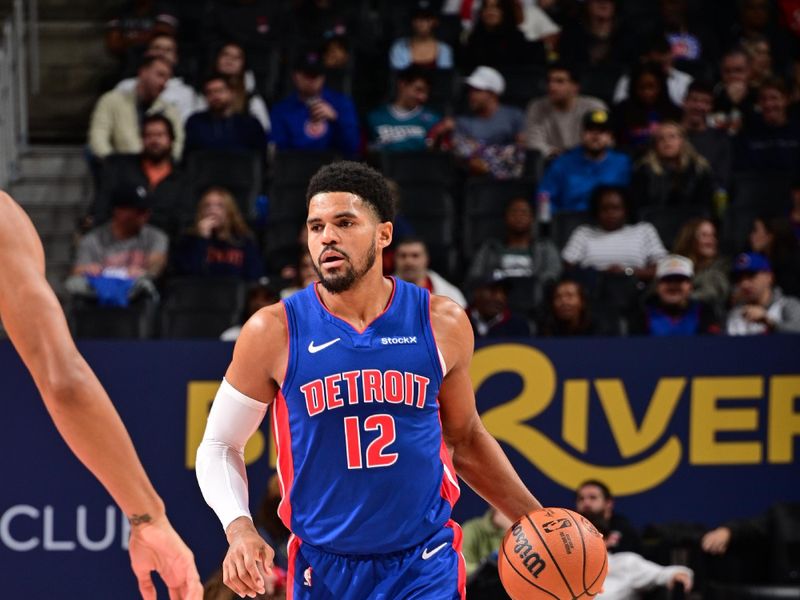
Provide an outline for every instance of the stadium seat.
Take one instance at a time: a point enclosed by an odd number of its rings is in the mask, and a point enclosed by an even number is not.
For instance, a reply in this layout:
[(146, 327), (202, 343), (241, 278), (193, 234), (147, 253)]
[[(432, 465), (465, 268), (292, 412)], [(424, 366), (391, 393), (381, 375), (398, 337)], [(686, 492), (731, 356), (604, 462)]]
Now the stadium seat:
[(774, 172), (745, 172), (735, 173), (732, 178), (731, 195), (731, 206), (736, 208), (743, 207), (758, 207), (764, 216), (784, 215), (788, 210), (791, 204), (791, 188), (794, 177), (794, 173), (778, 171)]
[(592, 220), (588, 211), (562, 211), (553, 215), (551, 237), (559, 249), (563, 249), (575, 229), (581, 225), (587, 224)]
[(430, 183), (446, 185), (450, 185), (454, 176), (454, 166), (452, 154), (442, 152), (414, 151), (406, 152), (382, 152), (381, 157), (381, 170), (385, 176), (395, 181), (401, 186), (407, 183)]
[(646, 206), (639, 209), (638, 216), (639, 220), (651, 223), (656, 229), (665, 247), (669, 249), (673, 246), (675, 239), (683, 224), (695, 217), (709, 217), (707, 207), (692, 205), (678, 205), (676, 206)]
[(760, 206), (736, 205), (729, 205), (722, 220), (722, 225), (720, 234), (722, 250), (724, 253), (733, 254), (746, 250), (748, 246), (749, 235), (752, 229), (753, 223), (757, 217), (762, 216), (762, 210)]
[(279, 45), (273, 41), (256, 44), (249, 44), (245, 49), (248, 67), (253, 73), (255, 77), (257, 90), (266, 102), (270, 104), (281, 98), (285, 91), (280, 87), (283, 80), (282, 65), (282, 54)]
[(526, 316), (531, 315), (535, 308), (540, 305), (543, 300), (541, 286), (537, 277), (534, 276), (530, 277), (517, 277), (509, 278), (504, 281), (508, 286), (508, 306), (511, 311)]
[(617, 82), (625, 71), (625, 66), (614, 63), (606, 63), (584, 68), (580, 75), (581, 94), (598, 98), (602, 100), (610, 107), (613, 103), (613, 98)]
[(491, 238), (503, 238), (505, 229), (504, 216), (506, 206), (510, 200), (517, 197), (532, 198), (536, 186), (535, 181), (530, 179), (501, 181), (484, 178), (474, 178), (467, 181), (464, 194), (463, 229), (462, 246), (465, 259), (469, 260), (485, 240)]
[(450, 45), (453, 49), (458, 48), (461, 42), (462, 26), (461, 16), (454, 14), (442, 14), (438, 16), (438, 23), (435, 31), (435, 35), (437, 39)]
[(284, 150), (276, 152), (273, 163), (272, 172), (272, 183), (286, 185), (291, 184), (307, 186), (309, 180), (317, 171), (321, 167), (334, 161), (339, 157), (335, 151)]
[(152, 306), (143, 303), (136, 306), (122, 307), (116, 307), (98, 306), (92, 303), (81, 301), (74, 304), (67, 309), (67, 316), (73, 336), (80, 339), (145, 339), (151, 336), (152, 330)]
[(589, 285), (588, 290), (593, 288), (592, 299), (592, 305), (605, 307), (610, 313), (625, 316), (630, 315), (637, 306), (642, 293), (642, 288), (635, 278), (620, 274), (601, 272), (595, 272), (594, 286)]
[(255, 201), (261, 191), (262, 177), (262, 158), (259, 154), (211, 150), (199, 150), (190, 154), (186, 161), (185, 181), (187, 182), (188, 193), (195, 204), (206, 189), (211, 186), (221, 186), (229, 190), (234, 196), (243, 215), (247, 219), (255, 216)]
[(161, 317), (162, 338), (216, 338), (226, 329), (239, 321), (245, 300), (245, 284), (242, 280), (225, 278), (176, 278), (167, 283)]
[(457, 257), (454, 242), (455, 230), (455, 212), (453, 199), (444, 185), (424, 184), (404, 184), (401, 188), (400, 214), (408, 220), (416, 235), (424, 241), (428, 248), (432, 268), (448, 279), (455, 273)]
[(502, 103), (525, 108), (530, 100), (540, 97), (546, 93), (546, 69), (538, 65), (527, 65), (529, 66), (505, 67), (499, 70), (506, 81), (506, 89), (501, 98)]

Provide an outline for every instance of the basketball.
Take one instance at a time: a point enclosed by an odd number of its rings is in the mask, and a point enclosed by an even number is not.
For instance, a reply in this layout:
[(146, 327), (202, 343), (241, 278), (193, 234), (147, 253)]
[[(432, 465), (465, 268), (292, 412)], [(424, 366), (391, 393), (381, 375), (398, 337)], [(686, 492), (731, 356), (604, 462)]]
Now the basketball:
[(512, 526), (505, 536), (500, 550), (498, 562), (499, 574), (505, 589), (513, 600), (574, 600), (593, 597), (601, 591), (608, 569), (607, 553), (603, 537), (587, 519), (572, 511), (561, 508), (544, 508), (525, 515)]

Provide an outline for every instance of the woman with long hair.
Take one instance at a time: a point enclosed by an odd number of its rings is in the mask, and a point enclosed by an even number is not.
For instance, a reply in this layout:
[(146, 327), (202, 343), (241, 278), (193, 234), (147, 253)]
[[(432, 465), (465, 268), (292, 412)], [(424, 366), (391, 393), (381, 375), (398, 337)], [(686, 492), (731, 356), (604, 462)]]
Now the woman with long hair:
[(685, 131), (679, 123), (670, 120), (659, 124), (655, 129), (650, 148), (634, 167), (631, 186), (631, 192), (638, 206), (659, 206), (692, 205), (706, 208), (710, 215), (713, 205), (714, 182), (711, 168), (707, 160), (699, 154), (687, 139)]
[(263, 263), (257, 244), (238, 207), (232, 194), (225, 188), (214, 186), (205, 191), (198, 204), (194, 225), (177, 241), (173, 261), (176, 273), (181, 275), (235, 277), (250, 281), (258, 280), (263, 274)]
[(257, 93), (255, 76), (247, 67), (246, 55), (243, 47), (235, 42), (226, 42), (218, 51), (215, 57), (212, 71), (224, 75), (234, 93), (234, 111), (240, 113), (249, 114), (257, 119), (267, 133), (270, 131), (271, 125), (267, 108), (263, 98)]
[(561, 337), (607, 335), (613, 335), (617, 333), (610, 325), (611, 318), (599, 320), (594, 318), (586, 290), (580, 282), (565, 277), (554, 285), (549, 295), (545, 310), (545, 314), (539, 325), (538, 334), (544, 337)]
[(689, 258), (694, 263), (693, 292), (691, 298), (705, 302), (713, 308), (717, 316), (722, 318), (726, 310), (731, 290), (730, 277), (730, 261), (719, 253), (719, 244), (717, 227), (710, 219), (699, 217), (692, 219), (685, 223), (679, 232), (673, 250), (675, 254)]
[(419, 4), (413, 11), (411, 17), (411, 35), (397, 39), (392, 45), (389, 54), (390, 65), (393, 70), (400, 71), (413, 66), (428, 68), (451, 69), (454, 65), (452, 48), (446, 43), (437, 39), (435, 33), (437, 22), (437, 14), (432, 7)]

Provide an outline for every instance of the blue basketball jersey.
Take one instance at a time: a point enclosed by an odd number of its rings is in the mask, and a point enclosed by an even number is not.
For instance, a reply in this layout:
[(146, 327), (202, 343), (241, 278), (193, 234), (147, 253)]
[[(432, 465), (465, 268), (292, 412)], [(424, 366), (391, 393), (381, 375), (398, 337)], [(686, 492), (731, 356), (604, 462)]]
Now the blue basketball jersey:
[(412, 547), (442, 528), (448, 521), (459, 491), (455, 473), (443, 440), (438, 401), (443, 372), (430, 321), (430, 296), (428, 291), (393, 278), (394, 290), (386, 310), (361, 332), (329, 312), (320, 299), (314, 284), (284, 301), (289, 333), (288, 366), (272, 411), (272, 424), (278, 450), (278, 467), (283, 497), (278, 513), (287, 527), (302, 541), (328, 552), (362, 555), (394, 552)]

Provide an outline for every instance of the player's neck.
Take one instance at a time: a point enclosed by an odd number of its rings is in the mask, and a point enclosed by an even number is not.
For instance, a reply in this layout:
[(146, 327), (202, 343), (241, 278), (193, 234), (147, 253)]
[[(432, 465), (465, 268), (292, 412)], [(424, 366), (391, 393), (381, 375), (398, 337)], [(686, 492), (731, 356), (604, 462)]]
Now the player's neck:
[(381, 269), (372, 269), (367, 273), (347, 291), (335, 294), (328, 292), (322, 285), (318, 285), (318, 291), (320, 299), (332, 314), (350, 324), (359, 331), (363, 330), (383, 312), (388, 305), (393, 292), (394, 284), (392, 280), (383, 276)]

